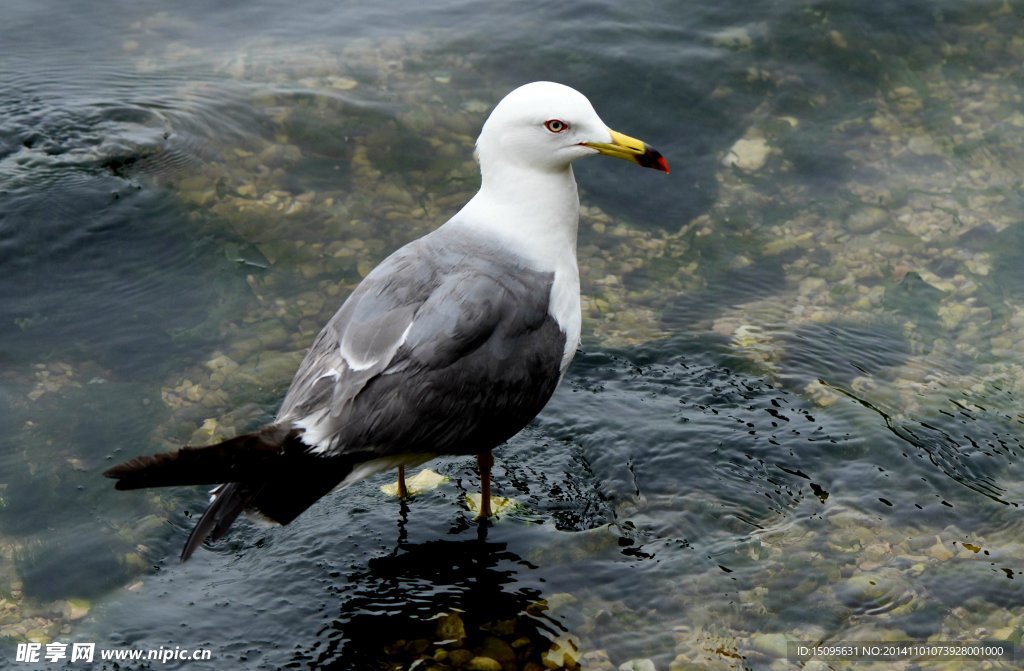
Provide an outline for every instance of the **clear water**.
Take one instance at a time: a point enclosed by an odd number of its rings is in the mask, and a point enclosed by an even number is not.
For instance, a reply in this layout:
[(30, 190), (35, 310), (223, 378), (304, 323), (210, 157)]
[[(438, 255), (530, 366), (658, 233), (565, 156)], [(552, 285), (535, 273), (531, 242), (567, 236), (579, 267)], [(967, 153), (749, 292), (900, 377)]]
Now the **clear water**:
[[(515, 643), (507, 668), (538, 664), (603, 670), (647, 658), (659, 669), (801, 668), (785, 647), (794, 641), (1021, 639), (1021, 531), (1024, 350), (1024, 237), (1019, 176), (1024, 173), (1024, 45), (1020, 2), (505, 3), (332, 3), (131, 3), (98, 7), (8, 2), (0, 32), (0, 491), (0, 659), (13, 661), (18, 641), (95, 641), (99, 647), (210, 648), (211, 662), (170, 662), (165, 668), (407, 668), (441, 649), (499, 656)], [(403, 506), (379, 491), (384, 475), (326, 499), (286, 528), (247, 522), (182, 566), (175, 557), (205, 496), (201, 489), (118, 494), (99, 473), (120, 459), (249, 430), (272, 416), (305, 346), (363, 273), (391, 250), (442, 222), (476, 189), (471, 143), (490, 105), (517, 84), (555, 79), (585, 91), (610, 126), (658, 146), (673, 166), (669, 178), (614, 161), (586, 160), (576, 170), (585, 207), (579, 242), (585, 304), (584, 347), (552, 402), (534, 423), (497, 452), (496, 492), (521, 504), (489, 529), (473, 525), (463, 497), (478, 486), (471, 460), (439, 459), (430, 466), (451, 480)], [(456, 612), (466, 641), (440, 645), (439, 618)], [(923, 660), (920, 668), (959, 668), (960, 660)], [(451, 656), (416, 668), (452, 668)]]

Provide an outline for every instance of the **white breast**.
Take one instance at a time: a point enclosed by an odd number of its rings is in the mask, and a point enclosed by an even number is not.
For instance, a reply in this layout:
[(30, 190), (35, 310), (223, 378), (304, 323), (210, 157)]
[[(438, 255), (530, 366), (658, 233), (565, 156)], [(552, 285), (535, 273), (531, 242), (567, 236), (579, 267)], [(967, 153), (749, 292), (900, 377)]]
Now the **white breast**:
[(567, 166), (563, 171), (532, 170), (513, 164), (496, 163), (486, 171), (480, 191), (445, 226), (456, 230), (461, 229), (485, 235), (496, 249), (506, 249), (526, 260), (534, 271), (554, 274), (554, 281), (549, 300), (549, 313), (567, 337), (559, 371), (564, 374), (575, 353), (581, 334), (580, 284), (576, 255), (576, 246), (579, 206), (576, 184), (571, 169)]
[(580, 283), (578, 270), (574, 257), (572, 263), (556, 270), (549, 302), (549, 313), (555, 320), (566, 337), (560, 368), (560, 374), (564, 374), (574, 356), (580, 341), (581, 331)]

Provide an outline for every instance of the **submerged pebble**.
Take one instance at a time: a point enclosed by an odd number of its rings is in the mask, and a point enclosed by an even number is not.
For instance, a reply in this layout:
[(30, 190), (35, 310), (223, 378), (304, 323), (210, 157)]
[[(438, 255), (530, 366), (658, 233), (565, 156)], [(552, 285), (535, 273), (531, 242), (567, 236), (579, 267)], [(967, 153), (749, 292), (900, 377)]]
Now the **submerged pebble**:
[(764, 137), (752, 137), (738, 139), (727, 153), (721, 162), (725, 166), (730, 167), (734, 166), (744, 171), (753, 172), (760, 170), (766, 164), (771, 149)]

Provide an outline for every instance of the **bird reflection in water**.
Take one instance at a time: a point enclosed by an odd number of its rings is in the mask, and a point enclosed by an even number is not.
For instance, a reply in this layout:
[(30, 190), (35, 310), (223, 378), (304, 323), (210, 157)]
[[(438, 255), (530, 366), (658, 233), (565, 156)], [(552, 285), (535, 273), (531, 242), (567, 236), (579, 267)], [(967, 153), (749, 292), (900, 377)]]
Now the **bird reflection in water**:
[(341, 600), (339, 616), (317, 632), (316, 642), (306, 650), (297, 651), (289, 668), (346, 669), (453, 669), (462, 667), (504, 669), (578, 669), (574, 647), (563, 624), (549, 614), (541, 591), (520, 581), (519, 572), (538, 568), (508, 550), (507, 543), (487, 541), (487, 524), (481, 525), (473, 540), (436, 540), (418, 544), (406, 543), (404, 506), (398, 545), (390, 555), (372, 559), (364, 571), (350, 574), (347, 582), (326, 583), (325, 589)]

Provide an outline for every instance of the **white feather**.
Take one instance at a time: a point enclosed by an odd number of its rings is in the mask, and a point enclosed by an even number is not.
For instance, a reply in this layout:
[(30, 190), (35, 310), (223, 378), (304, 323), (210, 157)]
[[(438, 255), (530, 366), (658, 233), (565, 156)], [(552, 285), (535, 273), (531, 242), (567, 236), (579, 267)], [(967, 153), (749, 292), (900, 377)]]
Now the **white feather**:
[(355, 371), (359, 371), (366, 370), (380, 362), (376, 359), (366, 360), (360, 360), (354, 355), (345, 351), (344, 347), (339, 345), (340, 354), (348, 369)]
[(314, 380), (314, 383), (327, 378), (331, 378), (337, 380), (340, 375), (338, 370), (332, 367), (331, 369), (322, 374)]
[(301, 438), (302, 442), (310, 447), (313, 454), (322, 454), (331, 448), (330, 437), (325, 430), (329, 424), (325, 420), (330, 410), (326, 408), (314, 412), (293, 422), (293, 427), (303, 430)]
[(399, 466), (414, 467), (426, 462), (436, 457), (435, 454), (411, 453), (374, 459), (358, 464), (340, 484), (337, 488), (343, 488), (372, 476), (378, 473), (393, 469)]

